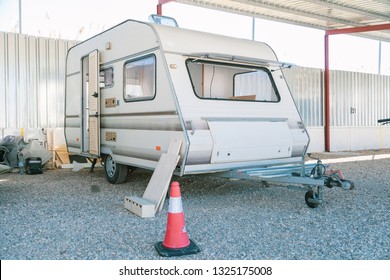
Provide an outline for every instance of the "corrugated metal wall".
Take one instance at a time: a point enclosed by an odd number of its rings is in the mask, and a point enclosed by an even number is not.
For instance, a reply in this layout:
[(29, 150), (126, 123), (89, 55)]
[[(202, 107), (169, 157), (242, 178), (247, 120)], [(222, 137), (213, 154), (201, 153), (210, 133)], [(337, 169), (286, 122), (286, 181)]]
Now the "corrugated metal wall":
[(300, 113), (306, 125), (312, 127), (323, 126), (323, 71), (320, 69), (297, 67), (283, 70), (285, 77)]
[(67, 50), (76, 43), (75, 42), (55, 39), (40, 38), (10, 33), (4, 33), (0, 32), (0, 128), (51, 128), (63, 126), (64, 104), (64, 92), (65, 62)]
[(377, 120), (383, 118), (390, 118), (390, 76), (385, 76), (370, 74), (353, 72), (339, 71), (331, 71), (330, 75), (331, 79), (330, 83), (331, 91), (331, 109), (332, 111), (331, 126), (377, 126)]
[[(330, 70), (331, 102), (331, 125), (336, 127), (349, 126), (378, 126), (377, 119), (390, 118), (390, 76), (377, 75), (373, 74)], [(310, 68), (298, 67), (284, 70), (285, 77), (306, 125), (310, 127), (323, 126), (323, 70)]]

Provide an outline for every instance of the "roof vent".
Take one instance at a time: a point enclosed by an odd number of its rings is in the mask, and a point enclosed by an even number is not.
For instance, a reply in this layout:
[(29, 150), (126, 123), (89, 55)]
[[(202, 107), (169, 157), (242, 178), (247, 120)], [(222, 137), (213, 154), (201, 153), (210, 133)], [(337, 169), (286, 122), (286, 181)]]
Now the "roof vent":
[(164, 25), (175, 27), (179, 27), (177, 22), (174, 18), (170, 17), (153, 14), (149, 16), (149, 21), (152, 23)]

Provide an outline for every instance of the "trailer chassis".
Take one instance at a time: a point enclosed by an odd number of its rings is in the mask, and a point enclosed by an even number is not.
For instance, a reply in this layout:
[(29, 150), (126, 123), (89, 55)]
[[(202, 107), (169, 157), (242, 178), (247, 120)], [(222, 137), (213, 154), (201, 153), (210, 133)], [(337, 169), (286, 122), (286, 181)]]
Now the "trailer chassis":
[(335, 187), (339, 187), (345, 190), (350, 190), (354, 188), (354, 184), (352, 181), (344, 179), (341, 170), (327, 170), (327, 166), (318, 158), (315, 163), (306, 164), (303, 157), (301, 163), (295, 164), (291, 164), (263, 166), (248, 168), (240, 168), (234, 169), (218, 174), (221, 177), (248, 180), (260, 180), (266, 184), (270, 183), (280, 183), (285, 184), (290, 188), (306, 190), (305, 197), (306, 204), (311, 208), (316, 208), (324, 202), (324, 187), (332, 188)]

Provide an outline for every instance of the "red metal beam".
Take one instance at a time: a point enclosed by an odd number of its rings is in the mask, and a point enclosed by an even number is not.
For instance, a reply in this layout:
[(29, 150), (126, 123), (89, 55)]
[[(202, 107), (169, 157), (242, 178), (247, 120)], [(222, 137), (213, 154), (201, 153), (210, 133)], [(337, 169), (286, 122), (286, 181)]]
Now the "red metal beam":
[(365, 32), (385, 30), (390, 30), (390, 24), (382, 24), (380, 25), (376, 25), (356, 27), (340, 29), (330, 30), (325, 31), (325, 60), (324, 83), (324, 104), (325, 116), (324, 125), (325, 151), (330, 153), (331, 149), (330, 132), (331, 123), (330, 88), (330, 81), (329, 58), (329, 35), (348, 34)]
[(161, 17), (162, 13), (162, 5), (167, 3), (177, 1), (175, 0), (159, 0), (157, 6), (157, 15), (160, 15)]
[(326, 34), (329, 35), (345, 34), (358, 33), (374, 31), (389, 30), (390, 28), (390, 24), (382, 24), (380, 25), (376, 25), (364, 26), (348, 28), (341, 29), (327, 30), (326, 29)]

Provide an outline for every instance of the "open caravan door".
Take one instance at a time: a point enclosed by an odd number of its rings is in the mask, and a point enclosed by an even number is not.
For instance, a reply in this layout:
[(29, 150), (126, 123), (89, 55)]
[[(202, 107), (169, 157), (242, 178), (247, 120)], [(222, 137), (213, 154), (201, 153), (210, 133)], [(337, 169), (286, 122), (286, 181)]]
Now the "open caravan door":
[(99, 54), (97, 49), (89, 54), (89, 61), (88, 65), (89, 71), (88, 80), (89, 78), (87, 96), (87, 105), (88, 103), (87, 113), (88, 124), (87, 131), (89, 148), (88, 153), (93, 157), (100, 157), (100, 98), (99, 75)]

